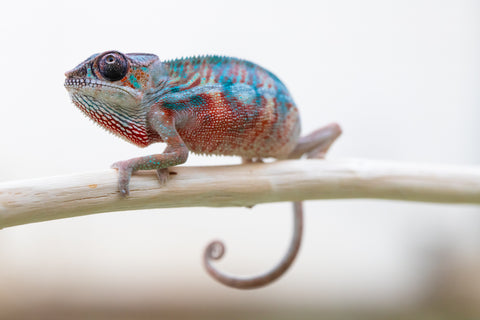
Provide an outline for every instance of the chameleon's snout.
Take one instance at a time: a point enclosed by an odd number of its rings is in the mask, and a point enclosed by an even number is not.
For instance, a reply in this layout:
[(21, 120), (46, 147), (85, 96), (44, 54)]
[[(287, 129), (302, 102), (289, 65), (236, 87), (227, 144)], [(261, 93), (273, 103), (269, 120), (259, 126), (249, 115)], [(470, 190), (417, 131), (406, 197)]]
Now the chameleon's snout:
[(74, 78), (82, 78), (86, 77), (87, 73), (86, 67), (84, 66), (79, 66), (75, 68), (66, 72), (65, 71), (65, 76), (67, 79)]

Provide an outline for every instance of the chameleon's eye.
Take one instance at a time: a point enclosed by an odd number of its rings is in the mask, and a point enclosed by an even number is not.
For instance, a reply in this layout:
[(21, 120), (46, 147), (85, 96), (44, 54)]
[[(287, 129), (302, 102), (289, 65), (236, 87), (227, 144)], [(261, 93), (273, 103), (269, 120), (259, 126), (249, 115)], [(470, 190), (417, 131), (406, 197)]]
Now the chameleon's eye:
[(100, 74), (106, 79), (110, 81), (116, 81), (122, 79), (126, 74), (128, 70), (128, 64), (126, 59), (124, 55), (118, 52), (107, 52), (99, 58), (98, 62), (98, 66)]

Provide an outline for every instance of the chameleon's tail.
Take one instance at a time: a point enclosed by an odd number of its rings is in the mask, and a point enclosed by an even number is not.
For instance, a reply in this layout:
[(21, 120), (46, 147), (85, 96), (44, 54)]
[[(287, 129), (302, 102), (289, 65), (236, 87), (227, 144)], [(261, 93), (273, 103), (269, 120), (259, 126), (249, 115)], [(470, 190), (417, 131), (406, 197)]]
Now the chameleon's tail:
[(228, 286), (239, 289), (251, 289), (261, 287), (271, 283), (283, 275), (289, 268), (295, 259), (300, 248), (303, 231), (303, 207), (302, 202), (293, 202), (294, 214), (293, 234), (289, 249), (281, 261), (272, 269), (266, 273), (251, 277), (239, 277), (226, 274), (215, 268), (212, 264), (212, 260), (218, 260), (224, 255), (225, 247), (221, 241), (213, 241), (205, 249), (203, 258), (205, 267), (208, 273), (215, 279), (225, 285)]

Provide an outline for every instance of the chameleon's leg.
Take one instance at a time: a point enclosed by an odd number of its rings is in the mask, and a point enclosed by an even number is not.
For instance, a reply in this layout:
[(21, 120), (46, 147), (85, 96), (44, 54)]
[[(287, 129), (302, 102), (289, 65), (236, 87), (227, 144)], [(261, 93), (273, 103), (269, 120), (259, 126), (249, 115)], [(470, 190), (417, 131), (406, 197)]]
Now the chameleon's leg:
[(167, 117), (161, 110), (157, 109), (151, 111), (149, 119), (150, 124), (158, 133), (167, 146), (163, 153), (135, 158), (114, 163), (111, 167), (118, 170), (119, 174), (118, 186), (120, 193), (124, 196), (128, 195), (129, 191), (129, 182), (133, 172), (139, 170), (147, 170), (156, 169), (161, 181), (169, 171), (161, 170), (169, 167), (184, 163), (187, 159), (188, 155), (188, 149), (181, 138), (178, 134), (175, 128), (173, 117)]
[(299, 158), (305, 154), (307, 155), (307, 158), (323, 158), (330, 147), (333, 143), (340, 135), (342, 131), (339, 125), (335, 123), (330, 124), (318, 129), (306, 136), (300, 137), (295, 148), (288, 156), (289, 159), (295, 159)]

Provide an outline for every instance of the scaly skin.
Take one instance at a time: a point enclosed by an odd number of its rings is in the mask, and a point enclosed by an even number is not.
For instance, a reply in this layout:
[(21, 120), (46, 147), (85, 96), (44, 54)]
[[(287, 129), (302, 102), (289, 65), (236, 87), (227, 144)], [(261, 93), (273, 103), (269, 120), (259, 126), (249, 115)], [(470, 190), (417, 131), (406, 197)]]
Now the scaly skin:
[[(161, 62), (156, 55), (148, 54), (124, 54), (114, 51), (93, 55), (66, 74), (65, 85), (75, 105), (89, 117), (109, 131), (140, 147), (144, 147), (156, 142), (164, 142), (167, 146), (163, 153), (116, 162), (111, 166), (119, 171), (119, 190), (122, 195), (128, 195), (130, 177), (134, 171), (156, 169), (162, 182), (168, 173), (166, 168), (183, 163), (187, 160), (189, 151), (196, 153), (239, 156), (245, 161), (270, 157), (279, 159), (298, 158), (306, 153), (311, 157), (322, 157), (341, 131), (337, 124), (332, 124), (320, 129), (305, 137), (299, 138), (300, 122), (297, 107), (283, 83), (272, 73), (250, 62), (234, 58), (215, 56), (194, 57)], [(210, 266), (209, 272), (222, 283), (239, 288), (257, 287), (273, 281), (283, 273), (293, 260), (300, 244), (300, 234), (297, 245), (287, 255), (288, 265), (284, 264), (267, 275), (268, 281), (244, 281), (222, 276)], [(301, 204), (295, 207), (297, 222), (301, 220)], [(209, 254), (205, 254), (205, 261), (214, 258), (212, 246)]]

